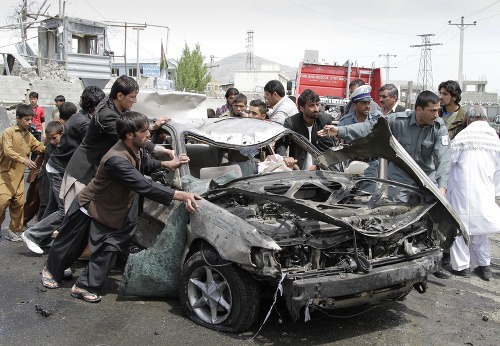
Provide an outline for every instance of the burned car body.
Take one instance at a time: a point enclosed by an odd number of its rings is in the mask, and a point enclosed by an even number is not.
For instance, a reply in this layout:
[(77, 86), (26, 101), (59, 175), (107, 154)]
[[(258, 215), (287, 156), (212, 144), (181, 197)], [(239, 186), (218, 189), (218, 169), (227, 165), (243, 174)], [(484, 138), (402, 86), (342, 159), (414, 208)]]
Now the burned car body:
[[(185, 311), (193, 321), (213, 329), (233, 332), (245, 330), (255, 322), (263, 292), (281, 289), (291, 316), (295, 319), (316, 309), (335, 309), (405, 297), (414, 287), (421, 293), (425, 292), (427, 275), (437, 270), (442, 254), (441, 245), (450, 246), (455, 236), (462, 234), (467, 237), (463, 226), (450, 206), (426, 176), (397, 143), (383, 119), (371, 135), (342, 148), (333, 148), (322, 154), (302, 137), (278, 124), (260, 120), (227, 118), (218, 119), (173, 121), (162, 129), (171, 138), (170, 145), (178, 154), (187, 153), (192, 160), (189, 164), (163, 178), (163, 182), (177, 188), (203, 193), (198, 212), (186, 216), (186, 222), (176, 230), (185, 234), (177, 265), (183, 270), (174, 280)], [(288, 136), (312, 154), (323, 169), (315, 171), (290, 171), (255, 174), (256, 165), (266, 153), (272, 153), (270, 146), (282, 136)], [(370, 179), (335, 171), (335, 164), (350, 158), (374, 155), (384, 157), (396, 163), (413, 177), (417, 187), (381, 179)], [(150, 222), (139, 225), (138, 234), (145, 246), (158, 247), (152, 234), (172, 222), (175, 206), (164, 207), (147, 200), (143, 217), (158, 222), (156, 227)], [(410, 203), (392, 202), (387, 196), (388, 188), (410, 192), (413, 197)], [(375, 187), (374, 192), (368, 193), (364, 189), (367, 183)]]

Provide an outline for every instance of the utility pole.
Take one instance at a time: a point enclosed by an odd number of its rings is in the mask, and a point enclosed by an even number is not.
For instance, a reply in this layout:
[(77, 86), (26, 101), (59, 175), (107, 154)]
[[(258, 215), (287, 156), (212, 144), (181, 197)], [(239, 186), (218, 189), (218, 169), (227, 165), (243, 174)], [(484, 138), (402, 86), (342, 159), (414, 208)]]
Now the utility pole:
[(433, 34), (422, 34), (424, 35), (419, 35), (422, 39), (422, 45), (412, 45), (409, 47), (421, 47), (421, 52), (419, 70), (418, 80), (418, 84), (421, 86), (422, 90), (427, 90), (428, 88), (433, 89), (432, 63), (431, 58), (431, 46), (441, 45), (441, 43), (430, 43), (430, 37), (435, 35)]
[(210, 55), (210, 66), (208, 68), (218, 67), (220, 65), (213, 65), (214, 61), (216, 57), (214, 55)]
[(460, 37), (459, 58), (459, 64), (458, 77), (458, 81), (460, 88), (463, 88), (463, 50), (464, 32), (465, 28), (470, 25), (476, 25), (476, 20), (472, 23), (464, 23), (464, 18), (462, 15), (461, 19), (461, 23), (459, 24), (451, 23), (451, 20), (449, 21), (449, 25), (453, 25), (459, 27), (460, 31)]
[(139, 82), (140, 74), (139, 56), (139, 50), (140, 52), (139, 45), (139, 34), (140, 30), (141, 30), (145, 29), (143, 28), (136, 27), (132, 29), (135, 30), (137, 30), (137, 55), (136, 70), (137, 68), (136, 75), (136, 81)]
[(248, 30), (247, 33), (247, 37), (246, 41), (247, 43), (246, 47), (247, 49), (247, 53), (246, 66), (247, 70), (255, 70), (254, 54), (253, 49), (253, 37), (254, 31), (252, 30)]
[[(127, 58), (127, 29), (130, 28), (135, 29), (137, 28), (142, 30), (148, 28), (146, 27), (151, 27), (166, 28), (167, 30), (166, 54), (168, 54), (168, 42), (169, 30), (170, 30), (168, 26), (157, 25), (145, 23), (132, 23), (122, 22), (108, 21), (104, 21), (108, 26), (124, 28), (124, 34), (125, 38), (124, 43), (124, 56), (119, 56), (115, 55), (115, 57), (124, 57), (125, 73), (128, 77)], [(139, 57), (139, 54), (136, 55)]]
[(388, 53), (385, 54), (379, 54), (379, 57), (384, 56), (386, 57), (386, 66), (384, 67), (382, 67), (386, 69), (386, 78), (385, 83), (387, 84), (389, 81), (389, 69), (392, 68), (396, 68), (398, 67), (394, 67), (390, 66), (390, 57), (395, 57), (398, 55), (392, 55)]

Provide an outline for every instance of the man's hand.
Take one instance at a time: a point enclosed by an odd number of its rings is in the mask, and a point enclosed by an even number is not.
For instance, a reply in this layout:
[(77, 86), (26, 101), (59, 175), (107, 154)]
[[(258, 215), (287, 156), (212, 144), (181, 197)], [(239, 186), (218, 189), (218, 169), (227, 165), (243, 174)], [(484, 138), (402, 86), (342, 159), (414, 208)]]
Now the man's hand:
[(169, 117), (165, 116), (161, 116), (155, 120), (155, 122), (149, 125), (149, 130), (152, 131), (157, 130), (162, 127), (161, 126), (165, 124), (171, 120)]
[(297, 160), (292, 157), (284, 157), (283, 160), (285, 162), (286, 166), (293, 169), (294, 166), (297, 162)]
[(317, 132), (317, 135), (321, 137), (327, 137), (325, 136), (332, 137), (336, 137), (338, 134), (338, 127), (334, 125), (325, 125), (323, 129)]
[(438, 188), (441, 193), (442, 193), (445, 198), (446, 198), (446, 193), (447, 189), (443, 187), (440, 187)]
[[(155, 149), (155, 154), (158, 156), (163, 156), (168, 155), (170, 159), (174, 159), (175, 157), (175, 151), (173, 150), (168, 149), (164, 147), (156, 145), (154, 151)], [(156, 148), (157, 147), (159, 148)]]
[(162, 167), (167, 168), (171, 170), (175, 170), (176, 169), (184, 164), (188, 163), (190, 161), (189, 157), (185, 154), (182, 154), (177, 157), (174, 156), (171, 161), (162, 161), (161, 164)]
[(198, 203), (195, 201), (203, 199), (198, 194), (190, 192), (179, 191), (175, 191), (173, 198), (175, 200), (179, 200), (184, 202), (185, 203), (185, 207), (188, 212), (191, 213), (195, 212), (198, 207)]
[(23, 163), (25, 166), (31, 169), (37, 169), (38, 167), (34, 161), (27, 159), (25, 159)]

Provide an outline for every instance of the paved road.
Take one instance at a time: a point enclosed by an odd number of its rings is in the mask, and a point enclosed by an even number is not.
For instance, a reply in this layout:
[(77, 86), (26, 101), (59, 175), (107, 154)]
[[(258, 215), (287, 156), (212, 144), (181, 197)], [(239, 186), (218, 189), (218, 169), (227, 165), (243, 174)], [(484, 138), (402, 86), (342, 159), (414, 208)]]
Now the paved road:
[[(353, 318), (334, 318), (317, 311), (312, 314), (312, 320), (306, 323), (302, 321), (294, 322), (286, 315), (286, 311), (281, 307), (282, 322), (275, 311), (254, 339), (250, 340), (263, 320), (270, 302), (266, 302), (258, 323), (248, 332), (240, 334), (224, 334), (198, 326), (185, 318), (177, 299), (153, 300), (143, 300), (123, 299), (117, 295), (123, 264), (113, 271), (103, 292), (104, 298), (100, 304), (89, 304), (70, 297), (69, 290), (74, 280), (65, 282), (63, 289), (45, 290), (40, 283), (40, 272), (47, 255), (38, 256), (30, 252), (23, 243), (0, 242), (0, 345), (151, 345), (155, 344), (166, 345), (223, 345), (248, 344), (271, 345), (289, 344), (386, 345), (500, 345), (500, 235), (491, 236), (494, 259), (493, 280), (488, 283), (475, 276), (469, 279), (455, 277), (447, 281), (430, 277), (428, 292), (422, 296), (413, 290), (404, 302), (396, 302), (374, 308)], [(81, 270), (83, 263), (77, 262), (77, 273)]]

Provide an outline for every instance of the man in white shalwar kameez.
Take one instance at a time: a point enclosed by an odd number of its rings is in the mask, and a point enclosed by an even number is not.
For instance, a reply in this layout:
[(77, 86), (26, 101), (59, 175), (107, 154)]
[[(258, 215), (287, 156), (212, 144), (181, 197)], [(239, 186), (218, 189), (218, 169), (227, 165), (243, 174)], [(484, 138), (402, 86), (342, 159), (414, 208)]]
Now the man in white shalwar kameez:
[(451, 265), (453, 274), (464, 277), (470, 277), (470, 267), (474, 266), (474, 272), (484, 280), (489, 281), (492, 277), (490, 265), (490, 247), (488, 234), (500, 232), (500, 208), (495, 202), (495, 196), (500, 194), (500, 140), (495, 130), (488, 124), (486, 113), (483, 107), (475, 105), (466, 110), (465, 115), (469, 125), (458, 134), (452, 142), (452, 153), (451, 166), (448, 183), (447, 198), (463, 222), (470, 236), (470, 243), (468, 247), (462, 236), (456, 238), (451, 250)]

